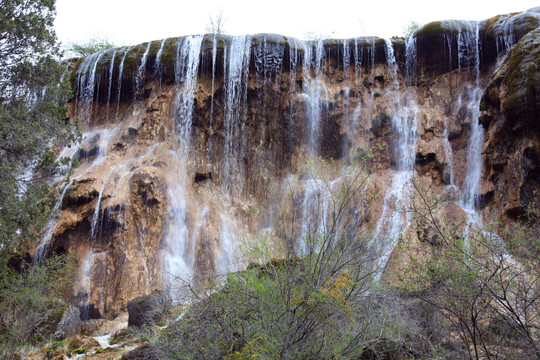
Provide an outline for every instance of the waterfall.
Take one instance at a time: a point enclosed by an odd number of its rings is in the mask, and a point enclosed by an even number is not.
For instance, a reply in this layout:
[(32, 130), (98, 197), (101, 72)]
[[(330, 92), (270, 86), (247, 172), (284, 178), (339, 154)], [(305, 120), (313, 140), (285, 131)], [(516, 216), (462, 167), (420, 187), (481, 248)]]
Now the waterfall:
[(306, 118), (309, 130), (308, 137), (308, 143), (311, 157), (315, 157), (319, 155), (318, 151), (319, 143), (321, 119), (321, 111), (323, 110), (322, 99), (323, 94), (327, 95), (327, 91), (321, 77), (321, 73), (325, 63), (325, 54), (322, 40), (317, 40), (315, 44), (315, 52), (313, 55), (313, 48), (312, 44), (304, 44), (303, 81), (303, 93), (307, 103)]
[(96, 262), (104, 261), (105, 253), (97, 253), (90, 249), (85, 256), (80, 269), (79, 277), (73, 288), (75, 297), (78, 300), (77, 305), (79, 307), (81, 315), (81, 320), (88, 320), (97, 316), (91, 313), (96, 310), (90, 303), (95, 278), (94, 271), (96, 267)]
[(159, 79), (160, 84), (160, 88), (161, 90), (162, 82), (162, 78), (163, 64), (161, 63), (161, 59), (165, 44), (168, 39), (166, 38), (161, 41), (158, 51), (156, 55), (153, 74), (153, 78), (155, 78)]
[(77, 117), (83, 122), (89, 122), (92, 114), (94, 94), (96, 79), (96, 71), (98, 63), (104, 54), (104, 52), (99, 52), (88, 56), (83, 60), (77, 71), (76, 91), (76, 109)]
[[(373, 233), (372, 244), (382, 253), (377, 265), (378, 269), (377, 280), (381, 277), (390, 255), (398, 241), (401, 231), (411, 224), (409, 214), (403, 214), (402, 210), (407, 200), (406, 196), (406, 188), (413, 176), (416, 151), (417, 133), (417, 118), (418, 108), (413, 99), (409, 96), (402, 100), (399, 94), (399, 85), (397, 77), (397, 66), (391, 41), (385, 39), (387, 62), (392, 71), (392, 78), (396, 91), (389, 94), (394, 98), (397, 105), (396, 112), (391, 118), (392, 130), (397, 134), (396, 167), (392, 182), (384, 197), (382, 211)], [(413, 47), (413, 42), (408, 44)]]
[(192, 123), (192, 115), (197, 77), (199, 66), (199, 56), (203, 36), (191, 36), (185, 38), (183, 42), (183, 47), (179, 48), (177, 60), (182, 66), (178, 66), (177, 79), (177, 87), (182, 81), (182, 88), (177, 94), (175, 101), (176, 110), (175, 119), (175, 123), (176, 131), (179, 136), (180, 147), (180, 151), (183, 156), (188, 155)]
[(132, 48), (133, 47), (128, 47), (125, 51), (121, 61), (120, 63), (119, 70), (117, 86), (117, 98), (116, 115), (115, 120), (118, 121), (119, 111), (121, 99), (121, 90), (123, 75), (123, 71), (125, 60), (127, 56), (127, 55)]
[(496, 45), (497, 57), (500, 58), (508, 53), (509, 50), (517, 43), (515, 34), (509, 33), (505, 33), (505, 34), (497, 36), (496, 41)]
[(141, 59), (140, 65), (138, 66), (136, 80), (136, 84), (135, 97), (137, 97), (143, 89), (145, 83), (146, 69), (147, 58), (149, 53), (152, 42), (150, 41), (147, 45), (145, 51), (142, 56)]
[(39, 262), (43, 260), (46, 253), (55, 230), (58, 225), (57, 218), (57, 213), (61, 206), (65, 195), (71, 183), (67, 183), (64, 187), (60, 196), (58, 200), (52, 210), (51, 215), (46, 225), (45, 229), (44, 234), (40, 243), (36, 249), (35, 253), (33, 257), (33, 261)]
[(237, 241), (236, 237), (238, 232), (233, 221), (223, 213), (220, 213), (221, 226), (219, 250), (217, 254), (217, 270), (218, 274), (224, 274), (228, 272), (233, 271), (238, 267), (236, 265), (237, 255), (234, 250), (235, 246), (234, 245)]
[[(232, 177), (234, 173), (239, 173), (238, 169), (237, 156), (239, 152), (239, 129), (244, 116), (244, 106), (247, 96), (247, 85), (251, 47), (251, 36), (237, 36), (232, 38), (231, 43), (226, 49), (227, 51), (226, 57), (227, 61), (225, 66), (226, 80), (225, 118), (224, 120), (225, 134), (223, 176), (222, 180), (225, 188), (228, 191), (232, 190)], [(241, 187), (241, 183), (237, 186)]]
[(331, 224), (328, 223), (329, 219), (329, 209), (332, 189), (335, 183), (341, 179), (338, 178), (337, 180), (326, 182), (319, 179), (310, 179), (306, 181), (304, 193), (304, 198), (302, 206), (302, 219), (301, 236), (299, 241), (297, 253), (300, 255), (305, 255), (309, 253), (315, 253), (319, 251), (320, 247), (327, 238)]
[(348, 73), (350, 65), (350, 58), (349, 43), (347, 39), (343, 41), (343, 69), (344, 79), (348, 79)]
[(406, 52), (405, 73), (406, 77), (407, 77), (413, 81), (413, 84), (416, 84), (417, 60), (417, 53), (416, 38), (411, 35), (406, 41)]
[(212, 40), (212, 72), (211, 95), (211, 101), (209, 119), (209, 134), (210, 134), (208, 142), (208, 150), (211, 154), (212, 146), (213, 127), (214, 107), (215, 80), (216, 63), (217, 57), (217, 36), (218, 35), (214, 34)]
[[(170, 199), (170, 221), (168, 235), (166, 239), (166, 248), (163, 255), (165, 268), (171, 283), (178, 277), (185, 278), (192, 274), (194, 253), (194, 240), (190, 238), (186, 197), (187, 180), (185, 176), (191, 132), (192, 118), (192, 112), (194, 101), (202, 40), (203, 36), (192, 36), (181, 39), (177, 45), (177, 53), (175, 73), (177, 92), (174, 103), (175, 111), (176, 132), (179, 143), (179, 148), (177, 154), (173, 156), (179, 162), (174, 166), (170, 166), (171, 178), (177, 179), (169, 188), (168, 194)], [(190, 247), (190, 239), (192, 244)]]
[(107, 181), (104, 181), (101, 189), (99, 192), (97, 203), (92, 219), (90, 236), (94, 239), (96, 238), (97, 231), (96, 229), (99, 218), (99, 214), (102, 196), (104, 190), (106, 185), (107, 185)]
[(442, 180), (451, 186), (455, 189), (454, 173), (453, 164), (453, 159), (452, 148), (449, 139), (448, 124), (448, 120), (445, 116), (444, 121), (444, 127), (443, 131), (444, 141), (445, 157), (446, 169), (445, 173), (449, 175)]
[[(358, 40), (359, 39), (355, 38), (354, 43), (354, 50), (353, 54), (354, 58), (355, 74), (355, 84), (359, 84), (362, 76), (362, 59), (363, 47), (359, 47)], [(360, 116), (362, 109), (362, 103), (361, 98), (359, 96), (358, 101), (353, 113), (352, 117), (353, 125), (357, 126), (360, 122)]]
[(480, 102), (483, 90), (479, 83), (480, 68), (479, 51), (479, 42), (478, 23), (473, 30), (469, 28), (465, 31), (458, 34), (459, 67), (466, 66), (474, 68), (474, 85), (467, 86), (467, 91), (470, 101), (465, 105), (471, 117), (472, 122), (470, 130), (470, 136), (467, 149), (467, 167), (462, 191), (463, 197), (459, 204), (467, 214), (468, 220), (467, 230), (471, 224), (481, 225), (475, 210), (475, 206), (478, 202), (478, 196), (483, 162), (481, 152), (484, 136), (484, 131), (482, 126), (479, 122), (480, 109)]
[(107, 107), (106, 122), (110, 121), (109, 120), (110, 107), (110, 103), (112, 88), (113, 74), (114, 66), (114, 62), (117, 51), (116, 49), (115, 49), (112, 56), (111, 57), (109, 69), (108, 89), (107, 102)]
[[(322, 79), (322, 74), (325, 64), (325, 54), (322, 40), (317, 40), (315, 44), (309, 43), (303, 43), (304, 51), (304, 57), (302, 66), (303, 80), (303, 96), (306, 102), (306, 113), (305, 113), (308, 132), (307, 146), (308, 144), (308, 158), (313, 161), (319, 154), (319, 146), (321, 119), (322, 103), (322, 95), (327, 93), (326, 88)], [(297, 252), (301, 255), (313, 249), (309, 249), (308, 246), (312, 246), (315, 242), (313, 238), (319, 235), (319, 214), (313, 214), (312, 211), (317, 211), (317, 207), (321, 204), (322, 199), (316, 196), (320, 194), (319, 183), (309, 168), (306, 176), (307, 180), (305, 186), (302, 207), (302, 220), (300, 237)], [(313, 220), (317, 225), (313, 228)], [(316, 50), (313, 54), (313, 46)]]

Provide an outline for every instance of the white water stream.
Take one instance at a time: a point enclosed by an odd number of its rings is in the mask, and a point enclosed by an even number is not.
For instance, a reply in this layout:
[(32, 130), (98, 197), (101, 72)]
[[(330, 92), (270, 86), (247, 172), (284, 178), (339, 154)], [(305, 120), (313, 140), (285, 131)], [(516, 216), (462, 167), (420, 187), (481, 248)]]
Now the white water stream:
[[(372, 244), (381, 253), (376, 265), (378, 269), (377, 280), (380, 278), (392, 251), (397, 243), (401, 232), (410, 225), (410, 216), (402, 212), (408, 200), (406, 195), (407, 187), (414, 175), (414, 168), (416, 152), (417, 135), (417, 119), (418, 107), (410, 94), (404, 88), (400, 91), (397, 76), (397, 66), (394, 53), (393, 46), (390, 40), (386, 40), (386, 53), (388, 66), (392, 69), (393, 90), (388, 92), (387, 96), (394, 98), (393, 103), (398, 104), (391, 118), (392, 131), (397, 135), (396, 166), (392, 182), (384, 197), (382, 211), (373, 233)], [(414, 51), (408, 50), (409, 56), (414, 56)], [(401, 92), (405, 92), (405, 97), (401, 98)], [(407, 42), (408, 47), (415, 44)]]

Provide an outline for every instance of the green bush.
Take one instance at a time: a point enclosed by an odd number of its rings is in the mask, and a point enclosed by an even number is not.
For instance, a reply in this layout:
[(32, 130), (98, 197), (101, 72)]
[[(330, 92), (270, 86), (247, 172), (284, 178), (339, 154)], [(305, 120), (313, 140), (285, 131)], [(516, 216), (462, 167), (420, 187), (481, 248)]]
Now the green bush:
[(438, 241), (424, 241), (425, 246), (419, 249), (414, 245), (410, 247), (411, 239), (403, 239), (402, 246), (410, 255), (408, 267), (400, 280), (404, 290), (436, 309), (444, 316), (446, 325), (453, 338), (461, 343), (460, 357), (472, 359), (540, 359), (540, 276), (538, 270), (540, 266), (540, 257), (537, 250), (540, 244), (540, 234), (537, 224), (531, 223), (529, 218), (505, 231), (500, 231), (501, 237), (495, 235), (495, 230), (487, 226), (480, 226), (480, 222), (468, 224), (465, 218), (462, 223), (451, 220), (446, 210), (456, 199), (435, 197), (418, 179), (412, 182), (411, 208), (417, 233)]
[(72, 285), (76, 272), (70, 258), (66, 256), (59, 256), (45, 260), (39, 264), (28, 265), (18, 272), (4, 264), (0, 271), (0, 335), (2, 339), (0, 346), (0, 353), (11, 351), (23, 345), (41, 345), (52, 336), (61, 317), (66, 307), (63, 298), (65, 291)]
[(314, 180), (308, 184), (316, 185), (308, 216), (303, 217), (303, 224), (299, 224), (299, 214), (305, 213), (299, 199), (305, 198), (305, 187), (289, 184), (287, 195), (281, 203), (274, 238), (263, 237), (245, 242), (242, 260), (249, 263), (245, 270), (218, 277), (212, 282), (194, 284), (186, 283), (184, 289), (186, 308), (181, 319), (167, 328), (148, 349), (148, 357), (163, 359), (309, 359), (319, 358), (348, 359), (370, 354), (378, 357), (391, 356), (397, 358), (405, 356), (414, 357), (416, 353), (405, 344), (418, 337), (418, 328), (397, 293), (388, 292), (374, 281), (377, 269), (373, 269), (374, 259), (379, 255), (369, 244), (370, 236), (357, 231), (364, 218), (362, 208), (368, 205), (363, 191), (368, 177), (361, 166), (337, 173), (333, 162), (319, 161), (300, 176)]

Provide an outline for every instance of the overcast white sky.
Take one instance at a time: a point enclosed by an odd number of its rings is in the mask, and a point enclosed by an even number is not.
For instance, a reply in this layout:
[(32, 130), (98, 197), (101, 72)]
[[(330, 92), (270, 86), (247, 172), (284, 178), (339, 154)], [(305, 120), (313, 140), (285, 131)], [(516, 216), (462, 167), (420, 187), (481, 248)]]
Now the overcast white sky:
[(224, 31), (232, 35), (240, 34), (275, 33), (304, 39), (309, 32), (335, 38), (346, 38), (372, 35), (382, 37), (401, 36), (406, 25), (413, 21), (423, 24), (431, 21), (448, 19), (483, 20), (499, 14), (522, 11), (539, 5), (537, 0), (448, 0), (444, 1), (428, 0), (353, 0), (349, 1), (335, 0), (313, 0), (309, 1), (281, 0), (268, 0), (264, 1), (250, 0), (133, 0), (57, 0), (56, 31), (61, 43), (84, 42), (95, 36), (107, 39), (118, 45), (131, 45), (163, 38), (206, 33), (210, 15), (216, 15), (221, 11), (225, 20)]

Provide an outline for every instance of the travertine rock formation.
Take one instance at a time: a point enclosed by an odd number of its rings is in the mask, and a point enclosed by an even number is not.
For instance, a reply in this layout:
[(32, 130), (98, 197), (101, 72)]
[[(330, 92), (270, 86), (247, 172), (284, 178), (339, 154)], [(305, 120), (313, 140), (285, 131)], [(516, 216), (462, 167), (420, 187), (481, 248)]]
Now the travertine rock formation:
[[(374, 155), (368, 165), (371, 175), (366, 191), (372, 201), (357, 222), (359, 231), (369, 231), (386, 252), (380, 265), (385, 265), (399, 233), (410, 225), (412, 219), (395, 208), (407, 206), (407, 185), (415, 176), (438, 196), (462, 196), (446, 215), (464, 227), (473, 225), (467, 214), (474, 213), (511, 222), (527, 210), (527, 202), (538, 201), (539, 111), (538, 32), (539, 8), (521, 14), (505, 15), (479, 23), (458, 21), (430, 23), (408, 40), (368, 38), (306, 42), (277, 35), (236, 36), (209, 35), (167, 39), (127, 48), (112, 49), (79, 60), (73, 65), (72, 80), (76, 88), (70, 114), (80, 118), (85, 138), (78, 148), (63, 149), (62, 155), (79, 157), (80, 163), (67, 188), (60, 184), (61, 204), (58, 217), (51, 220), (41, 248), (51, 253), (75, 253), (80, 260), (80, 276), (70, 300), (81, 308), (83, 318), (112, 317), (131, 299), (166, 287), (174, 276), (206, 277), (238, 268), (235, 257), (240, 241), (263, 232), (271, 234), (288, 184), (295, 183), (303, 189), (296, 202), (307, 205), (313, 193), (307, 187), (312, 175), (292, 176), (304, 170), (306, 163), (321, 157), (332, 161), (335, 181), (358, 153)], [(409, 228), (406, 233), (426, 243), (437, 241), (428, 228), (416, 233)], [(300, 212), (297, 228), (306, 220)], [(291, 241), (297, 245), (301, 235)]]

